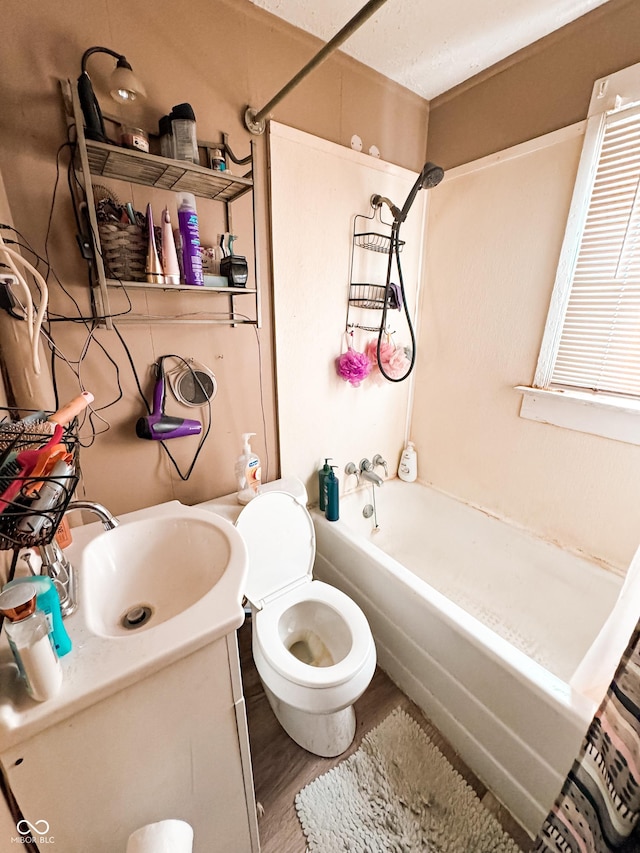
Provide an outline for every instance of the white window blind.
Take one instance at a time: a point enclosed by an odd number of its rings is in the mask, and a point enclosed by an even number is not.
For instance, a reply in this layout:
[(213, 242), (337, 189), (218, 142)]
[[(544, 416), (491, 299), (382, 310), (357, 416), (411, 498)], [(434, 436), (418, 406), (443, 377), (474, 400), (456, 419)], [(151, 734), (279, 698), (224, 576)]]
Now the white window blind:
[(640, 103), (632, 107), (610, 113), (605, 117), (597, 166), (589, 199), (588, 210), (574, 265), (570, 291), (555, 360), (548, 387), (583, 389), (640, 398)]

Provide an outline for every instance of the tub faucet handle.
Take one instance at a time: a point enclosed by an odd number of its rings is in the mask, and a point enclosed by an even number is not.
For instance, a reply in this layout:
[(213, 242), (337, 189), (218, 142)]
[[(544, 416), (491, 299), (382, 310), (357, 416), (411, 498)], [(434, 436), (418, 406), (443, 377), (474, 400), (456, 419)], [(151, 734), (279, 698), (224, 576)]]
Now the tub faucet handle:
[(376, 454), (373, 458), (372, 462), (372, 466), (374, 469), (379, 466), (382, 466), (384, 470), (385, 476), (388, 476), (388, 466), (386, 460), (384, 460), (380, 454)]
[(355, 463), (351, 462), (345, 466), (345, 474), (350, 475), (356, 475), (357, 485), (359, 485), (360, 479), (359, 475), (360, 473)]

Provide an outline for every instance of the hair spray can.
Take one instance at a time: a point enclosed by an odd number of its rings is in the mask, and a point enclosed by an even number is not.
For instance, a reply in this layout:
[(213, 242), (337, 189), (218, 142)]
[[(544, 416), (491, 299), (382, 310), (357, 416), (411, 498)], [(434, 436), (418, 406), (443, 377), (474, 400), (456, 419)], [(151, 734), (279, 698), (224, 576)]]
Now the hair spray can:
[(202, 261), (199, 249), (200, 247), (199, 229), (194, 194), (186, 193), (178, 193), (178, 225), (181, 237), (182, 265), (185, 284), (203, 286), (204, 282), (203, 278)]

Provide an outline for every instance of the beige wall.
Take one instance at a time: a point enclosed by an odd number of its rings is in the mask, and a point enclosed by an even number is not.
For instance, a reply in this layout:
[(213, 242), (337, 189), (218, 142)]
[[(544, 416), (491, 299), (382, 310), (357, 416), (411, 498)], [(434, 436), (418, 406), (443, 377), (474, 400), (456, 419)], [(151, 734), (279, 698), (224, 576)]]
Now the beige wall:
[(428, 266), (423, 291), (417, 384), (412, 430), (420, 452), (420, 476), (446, 491), (510, 519), (550, 539), (625, 569), (638, 545), (640, 452), (638, 447), (519, 419), (520, 396), (512, 386), (532, 382), (579, 157), (580, 139), (574, 136), (510, 160), (509, 148), (584, 120), (595, 79), (640, 61), (640, 4), (635, 0), (611, 1), (430, 102), (428, 157), (448, 169), (467, 163), (458, 173), (449, 171), (444, 183), (433, 192), (428, 228)]
[(427, 231), (429, 248), (421, 311), (421, 327), (412, 428), (419, 455), (419, 477), (449, 493), (513, 521), (541, 536), (625, 569), (640, 540), (640, 447), (519, 418), (521, 396), (513, 386), (532, 383), (580, 154), (584, 122), (577, 125), (450, 172), (431, 197)]
[[(83, 50), (100, 44), (124, 53), (147, 87), (148, 100), (131, 115), (142, 126), (154, 131), (159, 117), (184, 100), (194, 105), (200, 139), (216, 140), (226, 131), (236, 153), (247, 154), (250, 138), (241, 121), (246, 104), (261, 107), (317, 50), (321, 43), (242, 0), (197, 0), (186, 5), (166, 2), (127, 3), (122, 0), (71, 0), (63, 5), (37, 0), (27, 3), (9, 0), (3, 4), (3, 74), (0, 92), (0, 164), (15, 224), (42, 254), (55, 177), (56, 151), (66, 137), (57, 79), (78, 77)], [(85, 495), (119, 513), (176, 497), (188, 504), (234, 490), (233, 467), (242, 431), (256, 431), (255, 449), (262, 457), (264, 473), (270, 480), (279, 474), (275, 412), (266, 187), (266, 142), (258, 140), (260, 202), (258, 228), (262, 248), (264, 326), (257, 339), (253, 327), (139, 325), (121, 327), (149, 396), (151, 389), (150, 367), (159, 355), (170, 352), (201, 360), (215, 372), (220, 390), (213, 404), (213, 429), (193, 475), (186, 485), (178, 480), (155, 443), (137, 440), (133, 426), (142, 409), (123, 350), (114, 332), (98, 331), (82, 367), (83, 382), (95, 394), (97, 406), (105, 406), (117, 396), (116, 372), (96, 343), (102, 344), (119, 366), (124, 398), (102, 413), (112, 427), (81, 453)], [(360, 134), (366, 150), (375, 143), (385, 159), (416, 170), (425, 160), (428, 103), (340, 54), (327, 61), (276, 109), (276, 119), (348, 147), (352, 134)], [(75, 244), (75, 234), (63, 171), (55, 206), (49, 252), (55, 271), (87, 312), (86, 273)], [(71, 361), (78, 358), (87, 337), (85, 326), (60, 322), (53, 327), (57, 344)], [(113, 113), (118, 109), (104, 92), (104, 82), (113, 65), (109, 57), (92, 56), (89, 68), (103, 111)], [(175, 306), (171, 296), (157, 295), (152, 311), (190, 310), (205, 297), (180, 297)], [(168, 444), (185, 470), (195, 450), (197, 439), (176, 440)], [(75, 395), (78, 386), (67, 367), (58, 362), (57, 372), (61, 399)], [(159, 211), (161, 198), (121, 184), (119, 193), (134, 200), (139, 210), (150, 199)], [(73, 305), (52, 280), (52, 311), (74, 315)], [(203, 220), (203, 241), (220, 231), (217, 217), (204, 211), (204, 201), (199, 207)], [(237, 251), (247, 251), (250, 236), (248, 223), (241, 228)], [(168, 412), (194, 418), (194, 410), (182, 408), (169, 397)]]
[[(357, 477), (345, 474), (345, 464), (380, 454), (387, 461), (389, 476), (395, 475), (406, 432), (411, 382), (395, 383), (369, 377), (356, 388), (336, 375), (335, 360), (345, 349), (344, 337), (350, 280), (384, 286), (387, 270), (387, 254), (353, 247), (353, 231), (389, 235), (389, 229), (373, 214), (369, 199), (376, 193), (402, 205), (416, 179), (416, 174), (369, 156), (274, 123), (270, 139), (272, 185), (274, 289), (281, 465), (284, 476), (296, 475), (305, 480), (311, 500), (317, 500), (317, 471), (325, 457), (333, 457), (342, 492), (355, 489)], [(418, 286), (421, 279), (426, 192), (418, 194), (400, 234), (405, 244), (401, 256), (407, 303), (414, 323)], [(380, 310), (350, 306), (349, 322), (378, 328), (382, 318)], [(389, 310), (387, 320), (399, 348), (411, 343), (405, 317)], [(377, 339), (377, 332), (354, 329), (353, 347), (361, 353), (369, 342)], [(382, 220), (389, 221), (389, 213), (385, 206)], [(399, 281), (394, 264), (392, 281)], [(304, 204), (295, 203), (302, 194)]]
[(635, 0), (610, 0), (605, 4), (431, 101), (428, 149), (429, 158), (447, 168), (468, 162), (581, 120), (586, 116), (594, 80), (640, 61), (640, 4)]

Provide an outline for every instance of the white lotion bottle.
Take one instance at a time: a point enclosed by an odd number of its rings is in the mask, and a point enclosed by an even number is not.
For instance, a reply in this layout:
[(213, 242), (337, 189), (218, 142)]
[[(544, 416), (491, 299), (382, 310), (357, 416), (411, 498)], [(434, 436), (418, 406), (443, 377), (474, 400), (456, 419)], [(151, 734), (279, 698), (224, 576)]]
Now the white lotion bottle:
[(9, 644), (28, 692), (32, 699), (41, 702), (52, 698), (59, 692), (62, 682), (62, 669), (49, 635), (50, 628), (46, 613), (36, 609), (37, 588), (32, 584), (24, 583), (0, 592), (0, 610), (7, 620), (5, 630)]
[(238, 487), (237, 500), (241, 505), (245, 505), (258, 494), (261, 480), (261, 469), (259, 457), (251, 450), (249, 439), (256, 433), (246, 433), (242, 435), (243, 444), (242, 453), (238, 458), (235, 467), (235, 471)]
[(417, 477), (417, 456), (413, 442), (409, 441), (401, 455), (398, 473), (399, 478), (407, 482), (414, 482)]
[(162, 242), (162, 264), (165, 284), (180, 285), (180, 270), (172, 226), (168, 207), (165, 207), (162, 214), (162, 228), (161, 232)]

